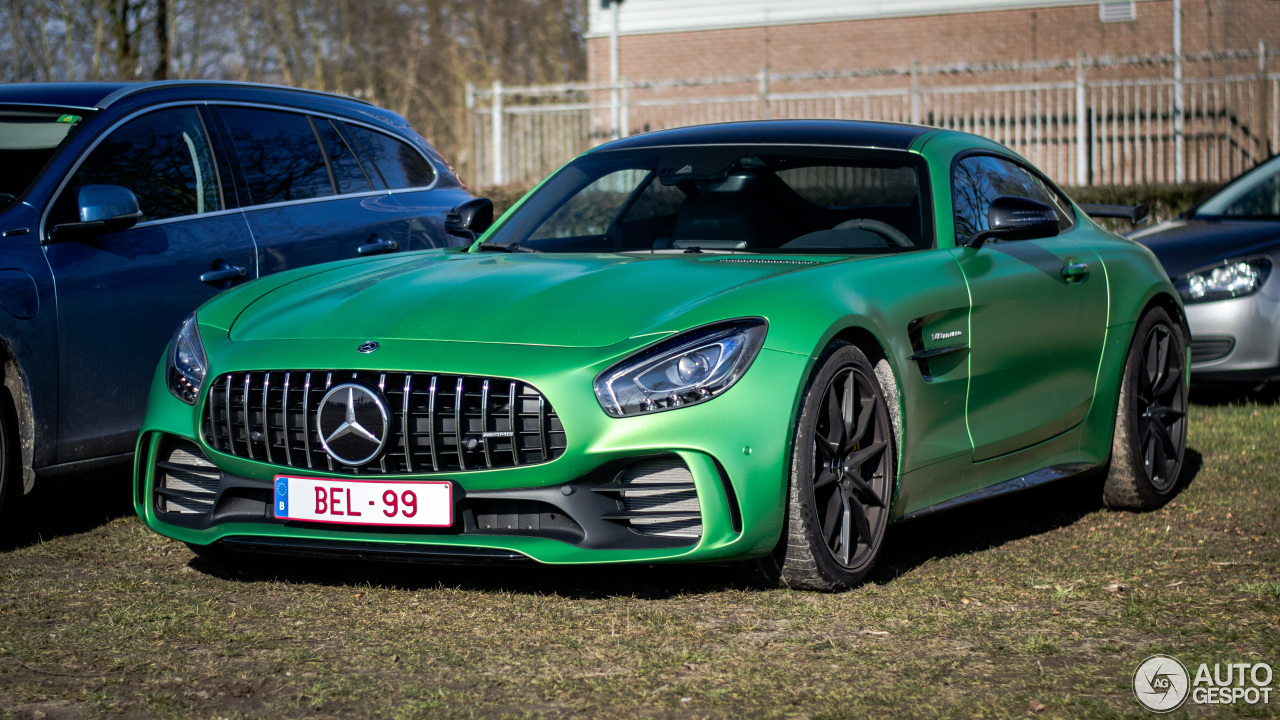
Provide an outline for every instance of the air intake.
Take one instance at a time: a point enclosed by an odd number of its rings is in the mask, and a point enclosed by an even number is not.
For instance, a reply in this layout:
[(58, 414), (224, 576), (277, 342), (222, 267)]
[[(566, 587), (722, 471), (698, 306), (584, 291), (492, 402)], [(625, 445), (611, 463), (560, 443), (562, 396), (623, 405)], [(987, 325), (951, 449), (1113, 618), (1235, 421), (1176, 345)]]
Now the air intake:
[(214, 509), (221, 473), (206, 457), (197, 445), (187, 441), (175, 440), (169, 442), (166, 450), (159, 455), (154, 474), (155, 480), (157, 507), (160, 512), (183, 514), (209, 514)]
[(1202, 363), (1220, 359), (1230, 354), (1234, 347), (1234, 340), (1230, 338), (1205, 338), (1203, 339), (1193, 339), (1190, 344), (1190, 362), (1195, 363)]
[(637, 533), (654, 536), (697, 539), (701, 537), (702, 531), (700, 506), (692, 475), (686, 465), (677, 456), (666, 456), (642, 461), (627, 467), (619, 473), (613, 483), (593, 488), (597, 491), (618, 495), (621, 511), (607, 515), (605, 519), (624, 524)]

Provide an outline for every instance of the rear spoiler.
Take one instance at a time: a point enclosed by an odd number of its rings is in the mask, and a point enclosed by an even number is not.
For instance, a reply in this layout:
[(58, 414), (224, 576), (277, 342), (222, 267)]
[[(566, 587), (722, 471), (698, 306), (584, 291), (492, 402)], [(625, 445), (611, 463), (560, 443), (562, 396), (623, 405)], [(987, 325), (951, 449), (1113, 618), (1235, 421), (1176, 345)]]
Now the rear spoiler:
[(1144, 203), (1131, 206), (1127, 205), (1095, 204), (1081, 203), (1077, 206), (1088, 215), (1097, 218), (1115, 218), (1126, 219), (1136, 225), (1149, 218), (1149, 206)]

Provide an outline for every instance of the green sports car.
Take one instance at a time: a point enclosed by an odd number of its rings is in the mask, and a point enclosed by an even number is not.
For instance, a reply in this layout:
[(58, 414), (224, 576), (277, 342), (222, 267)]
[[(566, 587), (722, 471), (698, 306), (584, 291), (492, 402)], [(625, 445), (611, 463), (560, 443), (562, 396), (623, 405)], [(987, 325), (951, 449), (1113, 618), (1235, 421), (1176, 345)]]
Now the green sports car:
[(566, 164), (490, 227), (492, 207), (475, 200), (454, 209), (451, 231), (476, 238), (470, 246), (321, 265), (280, 273), (225, 292), (183, 322), (157, 372), (136, 457), (135, 506), (146, 525), (203, 553), (249, 552), (454, 562), (628, 563), (749, 561), (778, 585), (827, 590), (850, 587), (870, 572), (889, 523), (1061, 478), (1102, 471), (1108, 505), (1138, 509), (1159, 506), (1175, 492), (1186, 443), (1187, 332), (1178, 295), (1148, 249), (1101, 229), (1035, 168), (999, 144), (969, 134), (905, 125), (838, 121), (771, 121), (694, 127), (650, 133), (605, 144)]

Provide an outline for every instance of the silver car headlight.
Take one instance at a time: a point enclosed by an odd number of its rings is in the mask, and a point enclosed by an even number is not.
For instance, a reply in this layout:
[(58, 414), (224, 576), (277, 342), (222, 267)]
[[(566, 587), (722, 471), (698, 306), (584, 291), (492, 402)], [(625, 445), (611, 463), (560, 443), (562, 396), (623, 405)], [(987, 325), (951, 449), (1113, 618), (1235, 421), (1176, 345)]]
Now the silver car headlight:
[(1185, 303), (1200, 303), (1239, 297), (1251, 294), (1259, 290), (1271, 272), (1272, 266), (1271, 260), (1266, 257), (1229, 261), (1220, 265), (1191, 273), (1175, 281), (1175, 286)]
[(207, 373), (208, 361), (199, 334), (195, 315), (193, 313), (183, 320), (168, 350), (168, 386), (173, 395), (187, 404), (195, 404)]
[(613, 418), (658, 412), (698, 404), (722, 394), (744, 374), (762, 347), (768, 324), (761, 318), (747, 318), (702, 327), (677, 335), (627, 358), (597, 376), (594, 385), (595, 394), (604, 410)]

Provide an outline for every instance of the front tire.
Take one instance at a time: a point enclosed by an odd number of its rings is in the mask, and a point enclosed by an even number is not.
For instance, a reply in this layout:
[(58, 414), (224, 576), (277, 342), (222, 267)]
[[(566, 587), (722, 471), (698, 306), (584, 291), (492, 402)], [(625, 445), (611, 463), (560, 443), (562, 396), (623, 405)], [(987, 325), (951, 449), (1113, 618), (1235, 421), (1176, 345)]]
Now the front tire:
[(819, 361), (801, 405), (792, 452), (792, 464), (783, 536), (776, 551), (762, 564), (775, 583), (792, 588), (825, 591), (843, 590), (864, 581), (878, 557), (889, 515), (896, 461), (896, 443), (886, 394), (871, 363), (863, 352), (849, 343), (837, 342), (828, 347)]
[(1113, 509), (1147, 510), (1161, 507), (1175, 493), (1185, 454), (1187, 426), (1187, 366), (1186, 341), (1180, 329), (1162, 308), (1152, 308), (1138, 323), (1124, 368), (1110, 464), (1103, 491), (1104, 502)]

